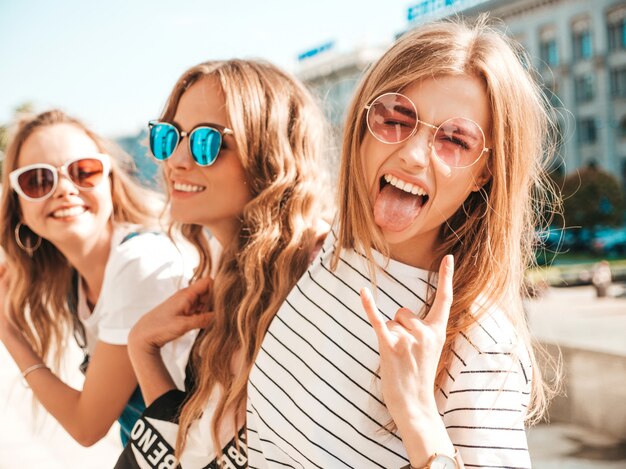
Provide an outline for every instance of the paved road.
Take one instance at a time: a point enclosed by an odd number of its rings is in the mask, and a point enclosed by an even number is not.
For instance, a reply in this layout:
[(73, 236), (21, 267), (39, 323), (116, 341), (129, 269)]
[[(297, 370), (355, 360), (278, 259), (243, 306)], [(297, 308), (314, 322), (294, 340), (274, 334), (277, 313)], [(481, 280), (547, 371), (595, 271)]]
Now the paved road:
[[(29, 391), (23, 388), (17, 378), (18, 371), (4, 348), (0, 344), (0, 469), (111, 469), (121, 450), (116, 424), (107, 437), (91, 448), (81, 448), (49, 417), (37, 428), (33, 426)], [(626, 299), (610, 299), (596, 300), (591, 287), (577, 287), (566, 289), (551, 289), (544, 298), (528, 303), (529, 315), (534, 332), (543, 340), (557, 340), (564, 345), (590, 347), (597, 350), (626, 354), (626, 342), (623, 337), (626, 326)], [(541, 425), (529, 431), (529, 441), (534, 469), (626, 469), (626, 444), (608, 438), (571, 425)], [(75, 370), (80, 360), (80, 354), (73, 347), (67, 369)], [(80, 373), (69, 372), (71, 381), (80, 388)], [(612, 292), (618, 294), (623, 291), (617, 286)]]

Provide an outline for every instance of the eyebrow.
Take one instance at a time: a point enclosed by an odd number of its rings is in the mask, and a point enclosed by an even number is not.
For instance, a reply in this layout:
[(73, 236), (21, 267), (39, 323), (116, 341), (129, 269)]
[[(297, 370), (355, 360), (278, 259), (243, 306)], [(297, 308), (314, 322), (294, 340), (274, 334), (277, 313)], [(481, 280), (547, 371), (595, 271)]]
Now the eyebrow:
[(473, 132), (469, 129), (465, 128), (466, 127), (455, 126), (455, 130), (453, 133), (456, 135), (466, 136), (474, 139), (475, 140), (479, 140), (480, 136), (477, 132)]
[(405, 106), (399, 105), (394, 105), (393, 109), (391, 110), (396, 111), (408, 117), (415, 118), (416, 118), (416, 112), (412, 109)]

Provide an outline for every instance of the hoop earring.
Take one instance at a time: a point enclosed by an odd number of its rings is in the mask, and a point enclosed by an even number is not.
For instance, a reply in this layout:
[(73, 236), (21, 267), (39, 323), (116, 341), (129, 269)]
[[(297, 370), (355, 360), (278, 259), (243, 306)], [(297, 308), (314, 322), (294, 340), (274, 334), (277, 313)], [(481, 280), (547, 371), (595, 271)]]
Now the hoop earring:
[(14, 231), (15, 235), (16, 242), (20, 248), (26, 252), (30, 258), (33, 254), (41, 245), (43, 239), (39, 236), (37, 236), (37, 241), (34, 246), (31, 244), (30, 240), (25, 244), (22, 242), (20, 233), (22, 226), (29, 228), (25, 225), (20, 221), (16, 226)]

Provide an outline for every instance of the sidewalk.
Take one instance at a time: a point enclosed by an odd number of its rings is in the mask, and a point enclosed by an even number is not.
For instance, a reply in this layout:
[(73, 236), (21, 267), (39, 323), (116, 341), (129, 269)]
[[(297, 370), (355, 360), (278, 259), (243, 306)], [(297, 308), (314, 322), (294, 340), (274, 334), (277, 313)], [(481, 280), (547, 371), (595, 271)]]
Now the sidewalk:
[[(581, 287), (558, 288), (550, 287), (542, 298), (526, 301), (526, 307), (532, 334), (542, 343), (551, 343), (556, 345), (626, 356), (626, 297), (596, 298), (593, 286), (579, 286)], [(609, 292), (614, 295), (623, 294), (624, 285), (613, 285)]]

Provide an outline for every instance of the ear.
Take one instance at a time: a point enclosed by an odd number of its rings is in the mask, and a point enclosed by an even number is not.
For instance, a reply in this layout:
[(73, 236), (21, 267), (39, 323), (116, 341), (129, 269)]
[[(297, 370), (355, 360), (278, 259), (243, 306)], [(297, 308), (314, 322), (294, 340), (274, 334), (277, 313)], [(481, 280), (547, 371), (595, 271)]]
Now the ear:
[(486, 184), (491, 180), (492, 174), (488, 159), (488, 161), (483, 167), (480, 173), (476, 175), (475, 182), (474, 180), (474, 185), (471, 190), (474, 192), (478, 192)]

